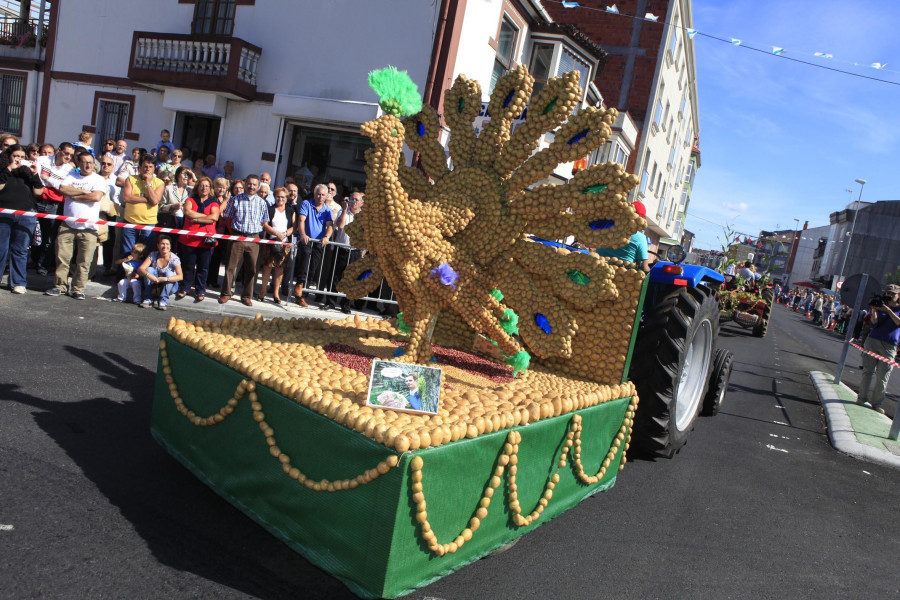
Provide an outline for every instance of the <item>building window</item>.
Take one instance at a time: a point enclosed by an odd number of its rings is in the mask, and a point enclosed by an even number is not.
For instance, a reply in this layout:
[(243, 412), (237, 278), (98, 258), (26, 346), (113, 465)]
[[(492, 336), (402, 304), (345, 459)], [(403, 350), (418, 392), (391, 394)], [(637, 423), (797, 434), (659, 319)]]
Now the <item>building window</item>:
[(688, 200), (688, 196), (689, 192), (688, 188), (684, 188), (682, 196), (680, 203), (680, 209), (682, 212), (686, 212), (686, 209)]
[(692, 183), (692, 179), (694, 171), (694, 162), (692, 161), (687, 164), (687, 171), (685, 175), (684, 183), (689, 185)]
[(550, 77), (551, 73), (551, 66), (554, 50), (554, 46), (549, 44), (535, 44), (533, 47), (529, 71), (534, 78), (533, 92), (532, 96), (536, 95), (546, 84)]
[(693, 133), (692, 131), (692, 127), (689, 127), (687, 130), (684, 141), (685, 146), (690, 146), (692, 142)]
[(649, 178), (646, 170), (644, 170), (642, 174), (641, 181), (640, 190), (640, 194), (643, 195), (646, 193)]
[(19, 75), (8, 73), (0, 73), (0, 129), (18, 135), (22, 135), (25, 93), (25, 75)]
[(518, 34), (518, 30), (513, 23), (508, 17), (504, 16), (500, 29), (497, 42), (497, 50), (491, 80), (489, 93), (492, 92), (499, 78), (511, 69), (513, 65), (513, 60)]
[[(654, 190), (654, 180), (657, 179), (657, 172), (658, 168), (656, 162), (654, 162), (654, 163), (650, 179), (649, 189), (652, 191)], [(658, 186), (658, 181), (657, 183), (657, 188)]]
[(589, 76), (590, 70), (589, 66), (578, 59), (572, 53), (567, 50), (563, 49), (557, 71), (557, 77), (565, 73), (574, 70), (580, 71), (580, 84), (583, 89), (586, 89), (589, 83)]
[(670, 61), (674, 60), (676, 58), (676, 54), (678, 43), (678, 21), (676, 20), (674, 25), (672, 28), (672, 33), (669, 44), (668, 49), (668, 57)]
[(614, 161), (620, 164), (624, 167), (626, 164), (629, 157), (629, 153), (618, 142), (615, 144), (614, 155)]
[(195, 10), (192, 33), (196, 35), (212, 35), (231, 36), (233, 32), (235, 8), (236, 0), (197, 0)]
[(671, 149), (668, 165), (668, 166), (670, 170), (674, 168), (675, 164), (676, 147), (673, 145)]
[(285, 175), (294, 177), (297, 182), (316, 183), (318, 179), (326, 178), (339, 184), (342, 189), (349, 191), (355, 188), (365, 189), (366, 180), (364, 152), (373, 147), (369, 139), (360, 135), (325, 129), (318, 129), (297, 124), (289, 127), (284, 136), (289, 144), (287, 164)]
[(94, 137), (95, 150), (100, 151), (106, 139), (111, 138), (116, 140), (123, 139), (127, 128), (130, 107), (130, 103), (117, 101), (103, 100), (99, 100), (96, 124), (96, 134)]

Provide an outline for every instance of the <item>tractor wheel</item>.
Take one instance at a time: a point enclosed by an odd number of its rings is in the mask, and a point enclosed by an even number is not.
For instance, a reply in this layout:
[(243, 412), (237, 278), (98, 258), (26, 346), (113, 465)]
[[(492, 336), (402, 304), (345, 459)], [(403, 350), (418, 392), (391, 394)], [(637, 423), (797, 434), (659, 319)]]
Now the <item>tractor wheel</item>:
[(731, 372), (733, 366), (734, 356), (731, 351), (723, 349), (719, 349), (716, 353), (708, 391), (703, 402), (702, 414), (706, 416), (715, 416), (718, 412), (724, 400)]
[(763, 314), (763, 319), (767, 322), (770, 318), (771, 312), (775, 297), (775, 293), (773, 288), (765, 288), (761, 293), (761, 298), (765, 301), (766, 305)]
[(647, 310), (637, 341), (633, 363), (630, 375), (636, 386), (640, 402), (635, 418), (633, 439), (639, 450), (670, 458), (683, 447), (693, 427), (708, 387), (719, 326), (719, 310), (713, 292), (705, 287), (689, 288), (681, 287), (663, 297), (656, 306)]
[(752, 331), (753, 335), (757, 337), (765, 337), (768, 327), (769, 322), (767, 318), (763, 318), (759, 323), (759, 324), (754, 327)]

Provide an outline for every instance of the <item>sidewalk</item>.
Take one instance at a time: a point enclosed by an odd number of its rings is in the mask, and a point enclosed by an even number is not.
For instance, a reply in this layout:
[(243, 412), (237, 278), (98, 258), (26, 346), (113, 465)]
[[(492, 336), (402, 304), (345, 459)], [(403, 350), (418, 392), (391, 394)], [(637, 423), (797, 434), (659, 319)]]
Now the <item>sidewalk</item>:
[(892, 421), (888, 416), (877, 413), (869, 408), (855, 404), (858, 395), (844, 384), (834, 385), (834, 378), (831, 374), (812, 370), (810, 377), (816, 389), (825, 414), (829, 438), (834, 448), (840, 452), (868, 461), (895, 468), (900, 468), (900, 442), (889, 440), (888, 435)]
[[(211, 317), (238, 316), (253, 318), (259, 313), (266, 319), (279, 318), (310, 318), (339, 320), (357, 315), (372, 316), (382, 316), (378, 313), (370, 310), (357, 311), (353, 309), (349, 315), (337, 309), (321, 310), (317, 304), (312, 303), (306, 308), (293, 304), (275, 304), (271, 299), (272, 295), (268, 293), (266, 302), (260, 302), (254, 299), (252, 307), (243, 306), (239, 295), (234, 295), (227, 304), (218, 304), (219, 290), (209, 289), (203, 302), (195, 302), (191, 295), (177, 301), (173, 296), (169, 301), (169, 312), (177, 316), (181, 309), (203, 314)], [(111, 302), (117, 296), (116, 281), (112, 278), (100, 278), (99, 282), (88, 282), (85, 289), (87, 301)], [(41, 276), (32, 271), (27, 272), (27, 294), (41, 294), (53, 284), (53, 275)], [(5, 283), (8, 278), (4, 275), (2, 293), (9, 293)], [(134, 310), (140, 310), (136, 305)]]

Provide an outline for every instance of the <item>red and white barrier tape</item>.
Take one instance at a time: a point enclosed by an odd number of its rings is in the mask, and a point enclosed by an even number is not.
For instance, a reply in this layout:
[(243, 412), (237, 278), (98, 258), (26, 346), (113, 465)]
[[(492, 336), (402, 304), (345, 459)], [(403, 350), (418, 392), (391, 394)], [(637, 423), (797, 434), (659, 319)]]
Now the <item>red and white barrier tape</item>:
[(864, 353), (869, 355), (879, 360), (888, 364), (893, 367), (900, 367), (900, 364), (884, 357), (880, 355), (867, 350), (860, 346), (852, 342), (849, 342), (850, 345)]
[(155, 232), (179, 235), (183, 235), (231, 241), (237, 241), (276, 245), (290, 245), (289, 241), (281, 241), (250, 237), (222, 234), (215, 234), (204, 232), (168, 228), (151, 225), (141, 225), (122, 222), (116, 222), (97, 219), (77, 218), (50, 214), (0, 208), (0, 214), (9, 214), (23, 216), (34, 216), (38, 218), (79, 223), (89, 223), (129, 229), (147, 230)]

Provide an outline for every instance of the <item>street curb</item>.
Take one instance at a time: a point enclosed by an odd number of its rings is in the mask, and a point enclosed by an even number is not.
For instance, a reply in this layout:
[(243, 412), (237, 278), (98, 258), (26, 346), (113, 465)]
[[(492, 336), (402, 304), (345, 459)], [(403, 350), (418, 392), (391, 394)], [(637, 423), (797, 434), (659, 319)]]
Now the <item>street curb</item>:
[[(886, 449), (881, 450), (859, 442), (849, 416), (846, 410), (846, 400), (841, 399), (831, 376), (820, 371), (811, 371), (809, 375), (816, 390), (823, 408), (826, 420), (829, 438), (833, 447), (840, 452), (866, 461), (900, 469), (900, 456), (895, 455)], [(838, 384), (855, 397), (855, 393), (843, 384)], [(882, 416), (886, 421), (891, 422), (886, 416)]]

